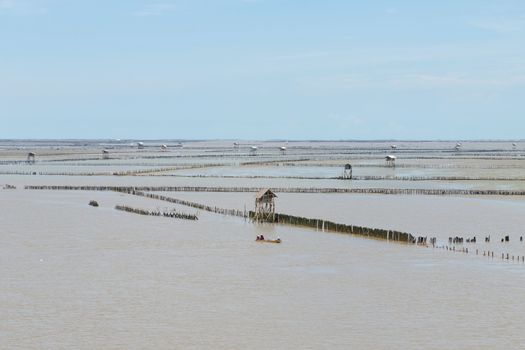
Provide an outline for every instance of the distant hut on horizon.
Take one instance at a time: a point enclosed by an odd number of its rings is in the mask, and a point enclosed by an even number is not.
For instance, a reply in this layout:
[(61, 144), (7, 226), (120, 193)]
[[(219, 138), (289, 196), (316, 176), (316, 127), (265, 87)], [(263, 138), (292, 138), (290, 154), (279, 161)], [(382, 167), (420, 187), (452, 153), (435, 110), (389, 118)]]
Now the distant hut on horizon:
[(396, 156), (392, 155), (387, 155), (385, 158), (387, 165), (387, 166), (391, 167), (395, 167), (395, 162), (397, 158)]
[(343, 174), (342, 178), (345, 179), (352, 179), (352, 165), (349, 163), (347, 163), (344, 167)]
[(29, 152), (27, 156), (27, 163), (29, 164), (33, 164), (35, 163), (35, 159), (36, 155), (34, 152)]
[(102, 158), (105, 159), (109, 159), (109, 151), (105, 149), (102, 152)]

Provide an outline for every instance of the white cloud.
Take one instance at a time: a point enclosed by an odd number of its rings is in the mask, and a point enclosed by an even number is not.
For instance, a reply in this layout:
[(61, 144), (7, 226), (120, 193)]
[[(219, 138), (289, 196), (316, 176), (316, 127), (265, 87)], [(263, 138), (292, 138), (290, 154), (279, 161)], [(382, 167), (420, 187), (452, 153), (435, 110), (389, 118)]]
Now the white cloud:
[(389, 15), (395, 15), (399, 13), (399, 10), (396, 8), (387, 8), (385, 11), (386, 14)]
[(433, 87), (475, 86), (484, 87), (489, 86), (493, 87), (502, 86), (509, 86), (525, 84), (525, 75), (493, 78), (491, 77), (471, 77), (464, 75), (454, 75), (452, 74), (446, 75), (419, 74), (404, 77), (404, 80), (401, 80), (401, 83), (412, 83), (416, 85), (420, 84), (424, 86)]
[(476, 28), (501, 33), (505, 33), (520, 32), (525, 31), (525, 15), (519, 15), (517, 16), (507, 17), (487, 18), (471, 20), (467, 23)]
[(15, 8), (17, 4), (15, 0), (0, 0), (0, 11), (4, 11), (11, 10)]
[(139, 10), (132, 13), (133, 15), (138, 16), (159, 16), (173, 11), (176, 9), (176, 5), (171, 3), (156, 3), (158, 4), (153, 4), (147, 5), (143, 8)]
[(0, 14), (28, 15), (40, 15), (44, 14), (48, 11), (38, 3), (38, 5), (30, 1), (22, 0), (0, 0)]
[(396, 90), (401, 89), (419, 89), (434, 88), (438, 89), (447, 88), (459, 88), (463, 87), (474, 88), (499, 88), (525, 85), (525, 74), (508, 76), (478, 76), (463, 74), (446, 74), (428, 73), (400, 74), (390, 73), (392, 74), (378, 75), (344, 74), (302, 78), (297, 81), (298, 85), (309, 90), (323, 91), (327, 92), (352, 90), (357, 89), (392, 89)]

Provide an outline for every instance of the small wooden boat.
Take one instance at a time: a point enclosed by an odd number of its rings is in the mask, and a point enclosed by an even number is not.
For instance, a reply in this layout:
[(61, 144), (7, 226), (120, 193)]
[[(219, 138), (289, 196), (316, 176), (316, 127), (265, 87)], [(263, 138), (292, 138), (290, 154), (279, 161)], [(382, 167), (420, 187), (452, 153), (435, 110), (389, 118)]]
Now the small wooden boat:
[(271, 239), (265, 239), (261, 240), (260, 239), (256, 240), (256, 242), (267, 243), (281, 243), (281, 239), (269, 240)]

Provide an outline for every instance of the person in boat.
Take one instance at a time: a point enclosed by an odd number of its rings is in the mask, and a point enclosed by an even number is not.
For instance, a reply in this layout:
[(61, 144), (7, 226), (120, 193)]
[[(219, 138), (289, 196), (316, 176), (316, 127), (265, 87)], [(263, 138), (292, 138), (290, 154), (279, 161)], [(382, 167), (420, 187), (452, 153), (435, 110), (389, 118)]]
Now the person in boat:
[(276, 242), (278, 243), (282, 242), (281, 241), (280, 237), (277, 237)]
[(265, 240), (264, 236), (261, 234), (260, 236), (260, 240)]
[(257, 235), (256, 240), (257, 241), (261, 240), (260, 235)]

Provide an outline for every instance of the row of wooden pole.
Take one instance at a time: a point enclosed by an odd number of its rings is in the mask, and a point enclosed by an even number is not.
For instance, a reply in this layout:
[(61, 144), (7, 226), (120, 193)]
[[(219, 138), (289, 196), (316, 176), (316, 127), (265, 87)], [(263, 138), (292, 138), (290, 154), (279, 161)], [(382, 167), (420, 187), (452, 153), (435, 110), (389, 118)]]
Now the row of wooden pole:
[[(318, 230), (352, 234), (377, 239), (400, 242), (413, 243), (417, 243), (417, 238), (411, 234), (397, 231), (371, 228), (353, 225), (340, 224), (325, 220), (308, 218), (276, 213), (275, 218), (276, 223), (315, 228)], [(233, 209), (224, 209), (216, 207), (207, 206), (193, 202), (181, 200), (175, 198), (137, 191), (129, 193), (137, 195), (183, 205), (188, 205), (192, 207), (220, 214), (252, 218), (256, 214), (250, 210), (248, 213)], [(456, 246), (442, 246), (441, 248), (453, 251), (469, 254), (469, 247), (463, 247), (456, 249)], [(508, 254), (502, 254), (502, 259), (515, 261), (520, 261), (520, 257)], [(494, 251), (484, 251), (482, 256), (494, 257)], [(521, 261), (525, 263), (525, 256), (521, 256)], [(480, 253), (476, 248), (476, 256)], [(427, 237), (417, 237), (421, 239)]]
[[(417, 164), (397, 163), (395, 168), (420, 168), (443, 169), (524, 169), (525, 165), (518, 164), (484, 165), (449, 164)], [(344, 166), (343, 162), (339, 164), (319, 163), (288, 163), (279, 164), (279, 166), (288, 167), (335, 167), (340, 168)], [(384, 163), (376, 163), (372, 164), (351, 164), (355, 168), (373, 168), (384, 167)], [(342, 158), (341, 161), (345, 161)]]
[[(455, 248), (457, 247), (453, 246), (443, 245), (445, 246), (434, 246), (434, 248), (438, 248), (443, 249), (450, 251), (462, 253), (469, 254), (469, 250), (468, 247), (462, 247), (457, 249)], [(520, 261), (524, 263), (525, 263), (525, 256), (513, 255), (509, 253), (501, 253), (501, 260), (505, 260)], [(490, 258), (494, 258), (495, 256), (494, 251), (486, 250), (482, 251), (482, 256), (485, 256)], [(481, 253), (478, 248), (475, 251), (475, 255), (481, 255)], [(499, 255), (497, 254), (496, 254), (497, 257)]]
[(246, 217), (247, 215), (244, 211), (233, 209), (227, 209), (221, 208), (214, 206), (209, 206), (189, 201), (161, 195), (139, 191), (115, 190), (118, 192), (122, 192), (138, 196), (169, 202), (175, 204), (183, 205), (202, 210), (219, 214), (242, 217)]
[[(525, 191), (521, 190), (471, 190), (449, 189), (411, 189), (369, 188), (313, 188), (286, 187), (284, 188), (272, 188), (275, 192), (288, 193), (337, 193), (360, 194), (376, 194), (399, 195), (478, 195), (487, 196), (491, 195), (504, 196), (525, 196)], [(76, 186), (48, 185), (39, 185), (35, 186), (29, 185), (24, 189), (35, 190), (73, 190), (96, 191), (106, 191), (119, 190), (126, 191), (135, 190), (153, 192), (161, 191), (164, 192), (229, 192), (250, 192), (254, 193), (258, 191), (259, 187), (215, 187), (193, 186), (138, 186), (134, 187), (128, 186)]]
[(123, 205), (116, 205), (115, 208), (117, 210), (128, 212), (141, 215), (154, 216), (159, 216), (173, 218), (189, 220), (198, 220), (197, 214), (188, 214), (174, 211), (165, 211), (163, 212), (159, 210), (153, 211), (145, 209), (131, 207)]
[[(359, 176), (353, 175), (350, 180), (359, 181), (525, 181), (525, 177), (510, 178), (498, 177), (458, 177), (436, 176), (413, 176), (367, 176), (369, 175)], [(191, 178), (232, 178), (255, 179), (295, 179), (318, 180), (335, 180), (348, 179), (341, 176), (293, 176), (271, 175), (227, 175), (205, 174), (193, 174), (187, 175), (171, 174), (169, 175), (161, 175), (165, 176)]]
[[(290, 225), (311, 227), (318, 229), (322, 228), (323, 231), (329, 231), (354, 234), (372, 238), (396, 241), (405, 242), (413, 242), (416, 238), (410, 234), (398, 231), (370, 228), (360, 226), (335, 223), (327, 220), (313, 219), (283, 214), (275, 214), (275, 222)], [(248, 217), (253, 218), (255, 214), (253, 211), (246, 212), (234, 209), (226, 209), (213, 206), (209, 206), (189, 201), (161, 195), (139, 191), (116, 190), (122, 192), (138, 196), (165, 201), (176, 204), (183, 205), (215, 213), (226, 215), (242, 217)]]

